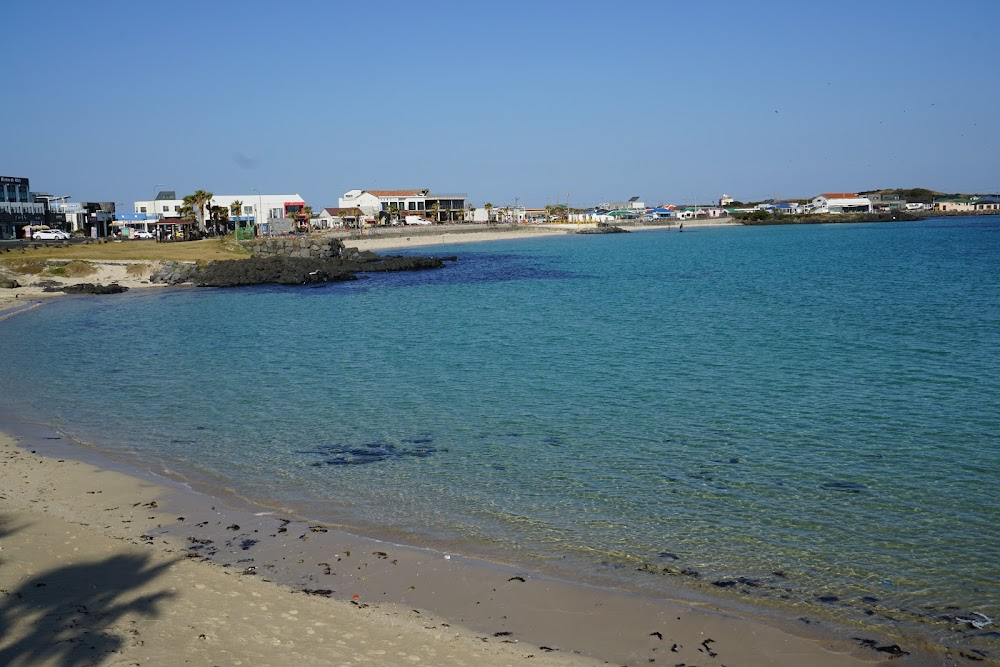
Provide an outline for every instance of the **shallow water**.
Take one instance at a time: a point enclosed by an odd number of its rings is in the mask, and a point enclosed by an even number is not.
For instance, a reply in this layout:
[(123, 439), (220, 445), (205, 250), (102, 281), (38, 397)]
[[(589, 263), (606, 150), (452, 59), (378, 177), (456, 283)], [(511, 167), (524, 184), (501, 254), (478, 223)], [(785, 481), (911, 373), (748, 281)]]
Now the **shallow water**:
[(941, 637), (954, 629), (936, 615), (1000, 611), (997, 480), (1000, 475), (1000, 219), (993, 217), (906, 223), (699, 229), (509, 241), (419, 251), (461, 257), (442, 271), (364, 276), (360, 281), (312, 287), (185, 290), (59, 301), (0, 323), (7, 356), (0, 389), (11, 407), (112, 453), (322, 520), (618, 583), (655, 593), (669, 579), (635, 572), (642, 563), (696, 571), (707, 582), (744, 577), (746, 593), (809, 606), (819, 594), (837, 597), (835, 612), (865, 620), (866, 609), (892, 610), (899, 623), (926, 624)]

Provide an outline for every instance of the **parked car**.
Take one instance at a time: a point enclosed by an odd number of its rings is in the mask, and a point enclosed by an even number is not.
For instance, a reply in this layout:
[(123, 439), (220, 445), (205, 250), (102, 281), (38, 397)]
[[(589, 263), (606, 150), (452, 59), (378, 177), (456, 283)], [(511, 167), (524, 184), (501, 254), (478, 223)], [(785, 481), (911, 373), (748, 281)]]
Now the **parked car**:
[(70, 234), (64, 231), (56, 229), (40, 229), (32, 231), (32, 238), (39, 240), (66, 240), (70, 238)]
[(136, 239), (153, 239), (154, 237), (153, 233), (146, 231), (132, 231), (131, 238)]
[(405, 219), (404, 224), (409, 225), (431, 225), (431, 222), (418, 216), (408, 215)]

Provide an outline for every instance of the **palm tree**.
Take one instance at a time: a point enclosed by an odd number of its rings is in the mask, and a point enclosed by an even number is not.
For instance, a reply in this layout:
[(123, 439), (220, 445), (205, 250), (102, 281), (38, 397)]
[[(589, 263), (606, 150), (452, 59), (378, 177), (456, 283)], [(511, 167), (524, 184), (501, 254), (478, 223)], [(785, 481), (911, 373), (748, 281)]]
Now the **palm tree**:
[(206, 209), (214, 196), (212, 193), (202, 190), (197, 190), (194, 194), (187, 196), (183, 199), (185, 205), (189, 205), (199, 227), (199, 231), (203, 233), (207, 231), (205, 223), (205, 217)]
[(231, 203), (229, 208), (231, 216), (234, 222), (234, 233), (238, 239), (239, 217), (241, 217), (243, 202), (238, 200), (236, 200)]
[(494, 207), (492, 203), (488, 202), (484, 206), (487, 213), (488, 223), (492, 223), (492, 212)]
[(432, 217), (434, 223), (440, 222), (440, 211), (441, 207), (440, 202), (435, 201), (430, 208), (431, 208)]
[(467, 206), (468, 218), (462, 221), (468, 222), (470, 220), (474, 221), (474, 215), (475, 207), (470, 202)]
[(210, 205), (209, 207), (210, 218), (212, 222), (212, 234), (218, 236), (220, 231), (220, 227), (227, 226), (222, 224), (223, 222), (228, 223), (229, 215), (229, 210), (226, 206)]
[(389, 206), (388, 213), (389, 211), (389, 221), (390, 225), (393, 221), (399, 220), (399, 208), (394, 204)]

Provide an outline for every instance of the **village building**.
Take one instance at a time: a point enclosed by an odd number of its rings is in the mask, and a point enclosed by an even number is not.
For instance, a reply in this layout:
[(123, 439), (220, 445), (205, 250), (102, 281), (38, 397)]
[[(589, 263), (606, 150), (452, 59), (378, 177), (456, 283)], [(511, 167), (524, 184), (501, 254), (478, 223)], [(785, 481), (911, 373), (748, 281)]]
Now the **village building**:
[(378, 220), (380, 213), (384, 213), (383, 219), (389, 218), (402, 219), (408, 215), (412, 216), (416, 215), (434, 222), (460, 222), (466, 219), (466, 194), (435, 194), (426, 189), (400, 190), (367, 190), (355, 189), (347, 192), (339, 198), (338, 209), (359, 208), (369, 219)]
[(869, 199), (874, 211), (878, 211), (885, 212), (905, 209), (908, 201), (899, 194), (875, 193), (868, 193), (864, 196)]
[[(241, 195), (214, 195), (206, 207), (221, 207), (229, 211), (227, 219), (230, 223), (238, 223), (242, 226), (255, 226), (263, 233), (285, 227), (289, 218), (299, 217), (305, 209), (305, 202), (300, 194), (263, 194), (256, 192)], [(148, 223), (181, 218), (184, 205), (183, 197), (178, 199), (175, 191), (159, 191), (153, 200), (134, 201), (134, 214), (145, 216), (142, 220)], [(235, 202), (240, 202), (240, 211), (234, 215), (232, 208)], [(133, 224), (128, 226), (140, 229), (134, 223), (141, 222), (138, 217), (131, 217)], [(140, 231), (151, 231), (144, 227)]]
[(946, 198), (935, 198), (933, 205), (934, 210), (945, 212), (970, 212), (975, 211), (975, 202), (970, 198), (948, 197)]
[(872, 213), (872, 202), (866, 197), (861, 197), (853, 193), (824, 193), (812, 199), (809, 206), (812, 213), (828, 213), (832, 214), (855, 213)]

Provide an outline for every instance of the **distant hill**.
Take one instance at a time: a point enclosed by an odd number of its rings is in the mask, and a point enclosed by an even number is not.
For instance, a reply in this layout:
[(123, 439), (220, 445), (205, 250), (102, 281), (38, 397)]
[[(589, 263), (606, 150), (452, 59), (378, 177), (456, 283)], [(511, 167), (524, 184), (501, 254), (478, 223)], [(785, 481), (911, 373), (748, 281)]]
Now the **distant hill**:
[(947, 197), (967, 198), (978, 195), (961, 193), (946, 193), (923, 188), (912, 188), (906, 189), (899, 188), (895, 189), (884, 189), (867, 191), (858, 193), (863, 196), (869, 194), (896, 194), (901, 196), (909, 202), (933, 203), (934, 198)]

